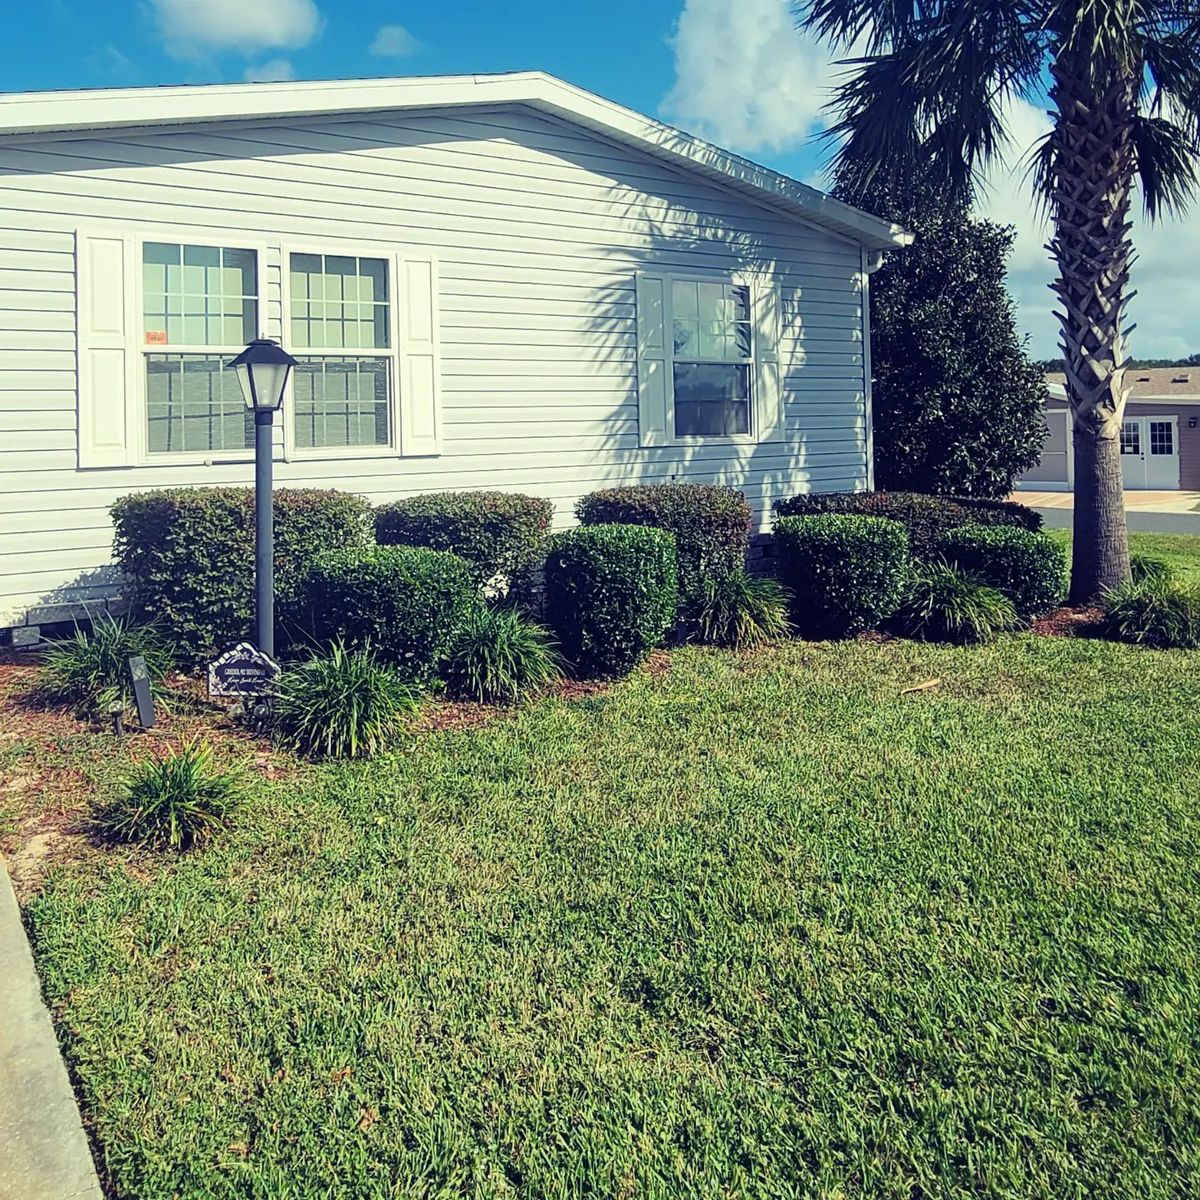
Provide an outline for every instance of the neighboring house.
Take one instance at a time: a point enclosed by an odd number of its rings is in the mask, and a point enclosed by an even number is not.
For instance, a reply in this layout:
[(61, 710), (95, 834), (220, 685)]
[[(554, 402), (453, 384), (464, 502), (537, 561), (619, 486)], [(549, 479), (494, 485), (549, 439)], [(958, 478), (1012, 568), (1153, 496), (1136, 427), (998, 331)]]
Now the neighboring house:
[(251, 483), (251, 428), (229, 360), (258, 334), (276, 338), (300, 359), (278, 434), (276, 483), (352, 490), (379, 502), (422, 491), (473, 488), (520, 490), (552, 498), (565, 525), (576, 498), (600, 486), (634, 482), (717, 481), (744, 489), (762, 528), (774, 498), (802, 490), (869, 487), (871, 454), (867, 281), (882, 252), (908, 243), (904, 231), (795, 182), (539, 72), (504, 75), (12, 94), (0, 97), (0, 430), (5, 514), (0, 549), (0, 626), (59, 619), (120, 589), (110, 565), (109, 503), (126, 493), (170, 486)]
[[(1130, 368), (1125, 375), (1131, 390), (1120, 439), (1125, 489), (1200, 491), (1200, 368), (1170, 367), (1166, 368)], [(1048, 434), (1039, 465), (1023, 475), (1018, 487), (1035, 490), (1073, 490), (1074, 476), (1073, 449), (1063, 373), (1051, 373), (1046, 376), (1049, 398), (1045, 411)]]

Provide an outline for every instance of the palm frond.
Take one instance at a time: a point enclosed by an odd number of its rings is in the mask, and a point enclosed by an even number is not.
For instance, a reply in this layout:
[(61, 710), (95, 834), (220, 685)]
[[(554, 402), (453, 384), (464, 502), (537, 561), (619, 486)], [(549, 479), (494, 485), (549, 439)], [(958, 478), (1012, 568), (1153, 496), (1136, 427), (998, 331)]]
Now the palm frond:
[(1167, 215), (1181, 215), (1195, 197), (1200, 179), (1200, 146), (1193, 135), (1171, 120), (1159, 117), (1137, 116), (1134, 120), (1132, 135), (1144, 208), (1149, 219), (1154, 220)]

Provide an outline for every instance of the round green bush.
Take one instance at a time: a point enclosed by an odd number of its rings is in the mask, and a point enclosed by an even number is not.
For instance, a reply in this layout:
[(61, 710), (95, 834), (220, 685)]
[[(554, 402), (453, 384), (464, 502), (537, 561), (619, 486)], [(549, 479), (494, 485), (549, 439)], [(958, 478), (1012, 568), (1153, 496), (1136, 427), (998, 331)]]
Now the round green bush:
[(678, 582), (676, 552), (672, 536), (658, 529), (620, 524), (581, 527), (553, 537), (545, 566), (546, 611), (548, 622), (575, 674), (585, 677), (617, 677), (629, 673), (661, 641), (674, 622), (678, 603)]
[[(185, 658), (195, 662), (251, 637), (253, 618), (254, 576), (254, 494), (251, 488), (167, 488), (120, 498), (111, 507), (115, 529), (114, 550), (136, 621), (152, 622)], [(288, 611), (302, 577), (316, 554), (339, 548), (370, 545), (372, 514), (367, 500), (353, 494), (329, 490), (278, 488), (274, 493), (275, 583), (279, 613)]]
[(455, 553), (474, 566), (481, 585), (499, 576), (510, 582), (525, 572), (540, 559), (554, 514), (554, 504), (545, 498), (494, 491), (427, 493), (377, 507), (375, 514), (376, 537), (379, 543), (419, 546)]
[(394, 666), (405, 682), (423, 683), (433, 675), (445, 657), (461, 622), (481, 601), (476, 573), (466, 561), (448, 552), (405, 546), (377, 546), (362, 550), (335, 551), (316, 558), (303, 582), (298, 608), (309, 636), (318, 644), (340, 642), (350, 649), (371, 647), (382, 660)]
[(775, 535), (781, 580), (792, 593), (794, 621), (800, 631), (811, 636), (845, 636), (877, 627), (896, 611), (908, 582), (909, 548), (906, 531), (899, 522), (877, 517), (826, 515), (809, 517), (780, 517), (775, 523)]
[(947, 532), (936, 541), (936, 551), (945, 561), (1000, 591), (1011, 600), (1020, 618), (1027, 619), (1045, 614), (1060, 604), (1066, 591), (1066, 556), (1063, 548), (1047, 534), (1006, 527), (987, 527), (975, 525)]
[(671, 534), (675, 541), (679, 579), (680, 615), (686, 622), (694, 622), (704, 604), (704, 581), (724, 578), (745, 569), (752, 513), (743, 493), (731, 487), (698, 484), (669, 484), (619, 487), (597, 491), (582, 498), (575, 507), (581, 525), (624, 524), (658, 528)]
[(775, 505), (776, 516), (807, 516), (833, 514), (883, 517), (901, 522), (908, 532), (911, 553), (918, 558), (930, 554), (942, 534), (965, 525), (1010, 526), (1036, 532), (1042, 528), (1044, 518), (1035, 510), (1018, 503), (971, 497), (942, 496), (900, 491), (850, 493), (807, 493), (779, 500)]

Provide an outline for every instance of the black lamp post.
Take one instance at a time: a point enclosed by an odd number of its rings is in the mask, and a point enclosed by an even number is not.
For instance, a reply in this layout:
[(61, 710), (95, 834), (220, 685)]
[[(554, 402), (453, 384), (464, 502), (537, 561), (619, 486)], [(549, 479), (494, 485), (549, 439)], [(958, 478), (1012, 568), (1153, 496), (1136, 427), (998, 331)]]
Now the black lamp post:
[(255, 414), (255, 460), (256, 464), (255, 503), (256, 611), (257, 648), (270, 657), (274, 655), (273, 480), (273, 424), (275, 412), (281, 408), (288, 375), (297, 361), (272, 340), (256, 339), (228, 365), (236, 369), (246, 404)]

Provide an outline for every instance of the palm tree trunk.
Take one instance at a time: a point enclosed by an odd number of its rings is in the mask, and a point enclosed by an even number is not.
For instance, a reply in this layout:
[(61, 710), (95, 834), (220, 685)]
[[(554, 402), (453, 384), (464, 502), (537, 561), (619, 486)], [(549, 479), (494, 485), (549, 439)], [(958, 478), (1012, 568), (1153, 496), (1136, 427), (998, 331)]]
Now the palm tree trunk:
[(1124, 508), (1119, 437), (1128, 390), (1125, 384), (1125, 322), (1133, 250), (1130, 238), (1129, 209), (1135, 162), (1131, 136), (1139, 73), (1124, 64), (1096, 64), (1085, 41), (1077, 36), (1058, 53), (1051, 70), (1057, 121), (1050, 143), (1054, 233), (1048, 247), (1059, 265), (1059, 279), (1052, 285), (1062, 305), (1059, 313), (1075, 450), (1074, 536), (1070, 599), (1073, 604), (1094, 604), (1107, 589), (1129, 579), (1129, 551)]

